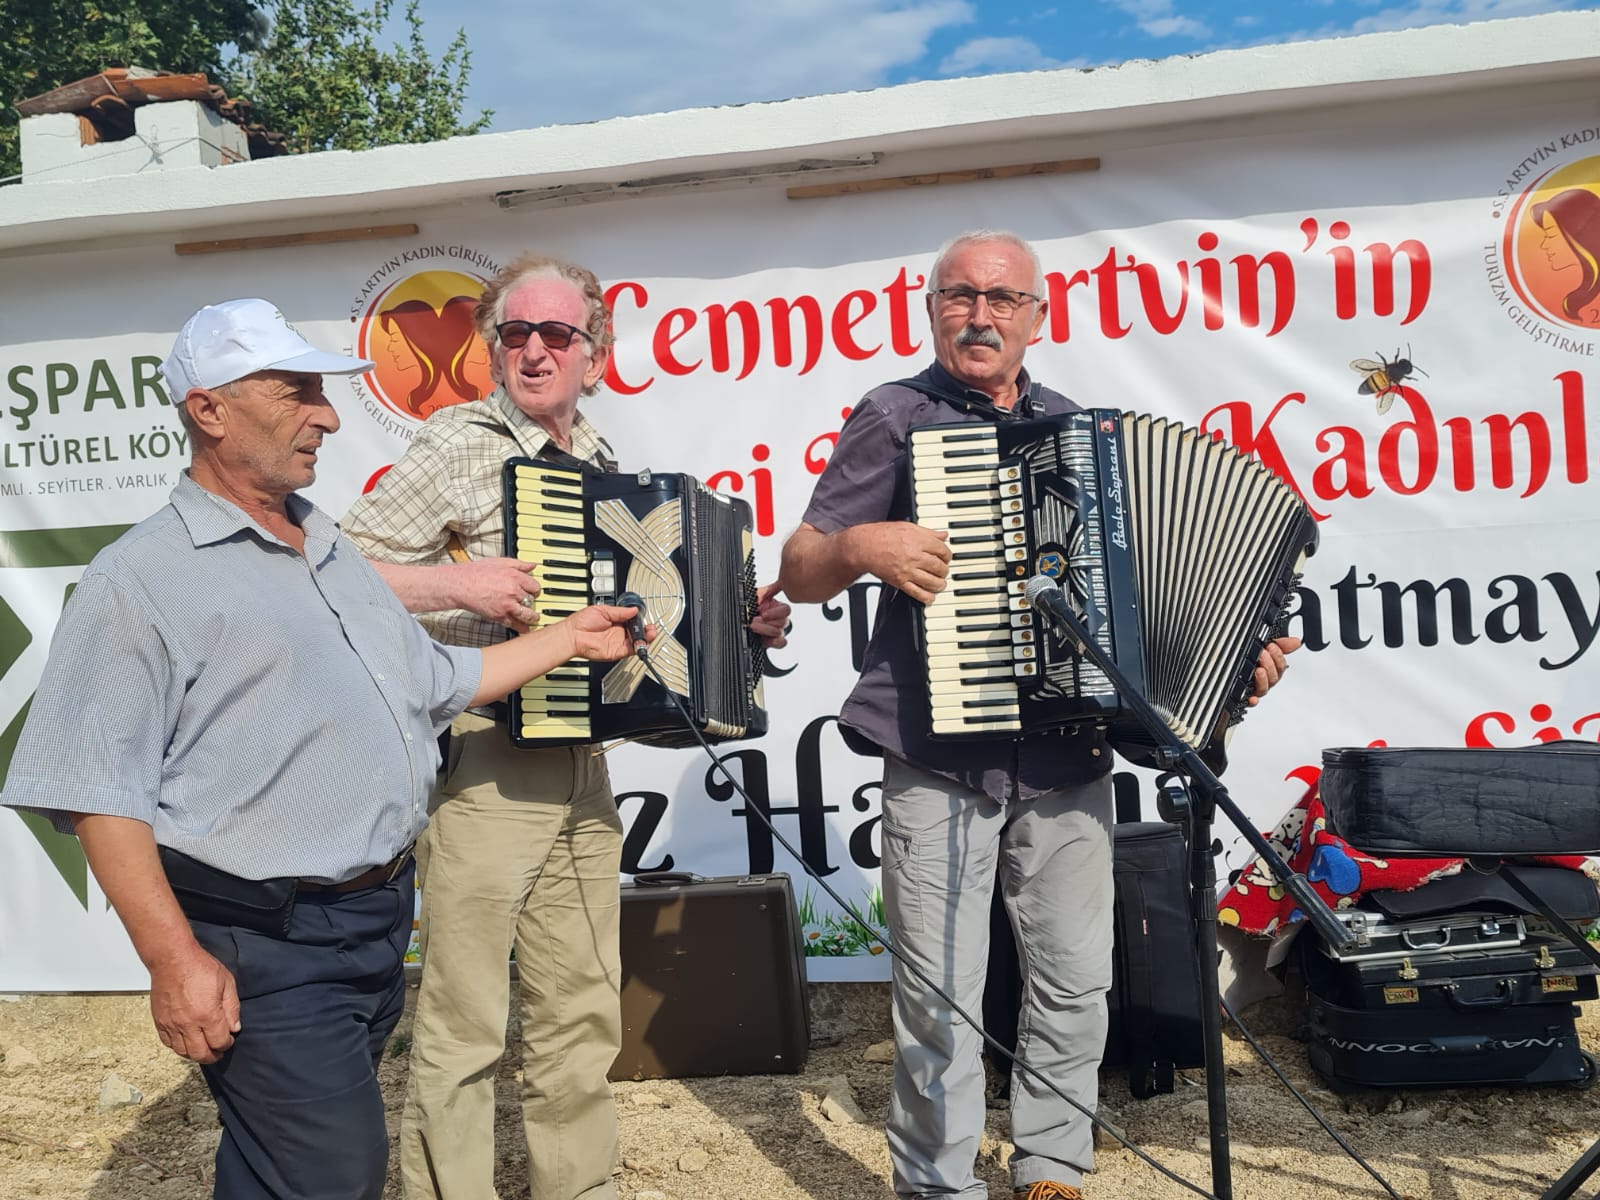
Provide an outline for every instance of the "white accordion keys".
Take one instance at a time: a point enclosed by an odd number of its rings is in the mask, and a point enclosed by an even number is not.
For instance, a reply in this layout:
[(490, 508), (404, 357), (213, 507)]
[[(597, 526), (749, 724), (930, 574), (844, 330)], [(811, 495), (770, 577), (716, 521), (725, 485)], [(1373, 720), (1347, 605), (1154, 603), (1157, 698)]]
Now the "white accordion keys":
[(1024, 560), (1026, 549), (1021, 485), (1015, 465), (1002, 467), (994, 427), (973, 423), (918, 432), (909, 442), (914, 484), (913, 517), (917, 524), (946, 533), (952, 556), (947, 587), (935, 596), (922, 615), (932, 729), (935, 734), (1008, 733), (1022, 730), (1017, 680), (1035, 674), (1037, 665), (1032, 619), (1019, 579), (1010, 587), (1006, 564)]

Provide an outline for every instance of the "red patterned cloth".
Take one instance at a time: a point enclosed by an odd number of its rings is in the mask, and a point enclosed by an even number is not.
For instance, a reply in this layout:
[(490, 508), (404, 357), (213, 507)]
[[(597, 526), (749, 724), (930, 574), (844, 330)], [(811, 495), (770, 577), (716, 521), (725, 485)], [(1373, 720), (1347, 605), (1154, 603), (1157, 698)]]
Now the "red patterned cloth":
[[(1430, 881), (1460, 872), (1466, 861), (1460, 858), (1377, 857), (1361, 852), (1327, 830), (1325, 812), (1314, 784), (1273, 830), (1263, 835), (1294, 872), (1303, 875), (1332, 909), (1350, 908), (1363, 893), (1377, 889), (1408, 891)], [(1258, 856), (1218, 900), (1218, 921), (1253, 935), (1272, 936), (1305, 916)], [(1536, 861), (1581, 870), (1585, 856), (1561, 856)]]

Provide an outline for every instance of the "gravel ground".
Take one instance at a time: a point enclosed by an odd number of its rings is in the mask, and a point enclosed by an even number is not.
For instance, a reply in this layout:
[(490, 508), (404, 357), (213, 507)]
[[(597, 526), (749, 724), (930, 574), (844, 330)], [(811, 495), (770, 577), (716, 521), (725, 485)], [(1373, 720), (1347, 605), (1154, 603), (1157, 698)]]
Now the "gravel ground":
[[(623, 1154), (616, 1181), (623, 1200), (799, 1200), (893, 1200), (882, 1124), (891, 1074), (881, 1044), (890, 1036), (886, 985), (814, 985), (812, 1054), (804, 1074), (787, 1076), (621, 1083), (617, 1087)], [(4, 1200), (197, 1200), (208, 1195), (211, 1161), (219, 1135), (214, 1107), (197, 1070), (175, 1058), (155, 1039), (144, 995), (7, 996), (0, 1004), (0, 1194)], [(1517, 1089), (1488, 1088), (1339, 1096), (1323, 1087), (1305, 1061), (1303, 1000), (1292, 993), (1247, 1008), (1243, 1018), (1290, 1077), (1402, 1196), (1469, 1200), (1540, 1195), (1600, 1133), (1598, 1093), (1569, 1088)], [(1235, 1198), (1241, 1200), (1382, 1197), (1385, 1192), (1316, 1128), (1236, 1033), (1226, 1041)], [(1174, 1094), (1136, 1102), (1119, 1076), (1102, 1080), (1102, 1113), (1134, 1141), (1177, 1173), (1205, 1186), (1210, 1174), (1203, 1076), (1197, 1071), (1181, 1076)], [(1109, 1141), (1086, 1188), (1090, 1200), (1155, 1200), (1192, 1194)], [(499, 1076), (499, 1194), (507, 1200), (528, 1195), (515, 1095), (518, 1066), (514, 1053), (503, 1061)], [(979, 1168), (994, 1198), (1006, 1197), (1006, 1111), (992, 1105)], [(381, 1071), (392, 1131), (398, 1127), (410, 1018), (408, 1010)], [(1579, 1022), (1583, 1043), (1592, 1052), (1600, 1047), (1600, 1022), (1590, 1004)], [(393, 1170), (386, 1196), (400, 1196)]]

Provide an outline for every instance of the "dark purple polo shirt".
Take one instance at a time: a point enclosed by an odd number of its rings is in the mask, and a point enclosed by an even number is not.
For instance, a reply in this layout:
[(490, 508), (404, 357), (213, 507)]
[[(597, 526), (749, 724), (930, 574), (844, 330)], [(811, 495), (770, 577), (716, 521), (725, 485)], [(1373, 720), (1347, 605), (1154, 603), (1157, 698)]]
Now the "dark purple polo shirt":
[[(915, 641), (916, 602), (894, 588), (884, 587), (860, 678), (840, 714), (841, 723), (881, 748), (1004, 802), (1016, 796), (1028, 798), (1065, 786), (1086, 782), (1110, 770), (1112, 755), (1099, 728), (1082, 724), (1019, 738), (931, 739), (924, 663)], [(910, 519), (907, 431), (922, 425), (991, 419), (981, 412), (969, 412), (893, 382), (872, 390), (858, 403), (847, 420), (802, 520), (826, 534), (864, 523)], [(992, 408), (986, 395), (970, 391), (936, 363), (915, 378), (953, 396), (968, 396), (985, 408)], [(1057, 392), (1039, 389), (1045, 416), (1075, 411), (1080, 407)], [(1030, 381), (1025, 369), (1018, 377), (1018, 416), (1024, 416)]]

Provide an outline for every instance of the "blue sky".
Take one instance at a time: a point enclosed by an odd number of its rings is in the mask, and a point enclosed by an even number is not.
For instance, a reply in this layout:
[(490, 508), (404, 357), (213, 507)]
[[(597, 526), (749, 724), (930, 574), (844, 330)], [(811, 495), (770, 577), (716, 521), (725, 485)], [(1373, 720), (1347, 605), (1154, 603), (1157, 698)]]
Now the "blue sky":
[(1084, 67), (1238, 47), (1600, 7), (1596, 4), (1543, 0), (1012, 0), (674, 0), (595, 0), (574, 4), (537, 3), (529, 0), (420, 0), (428, 42), (437, 48), (464, 27), (473, 53), (470, 109), (494, 108), (493, 130), (507, 130), (701, 106), (713, 106), (873, 88), (911, 81), (1060, 67)]

